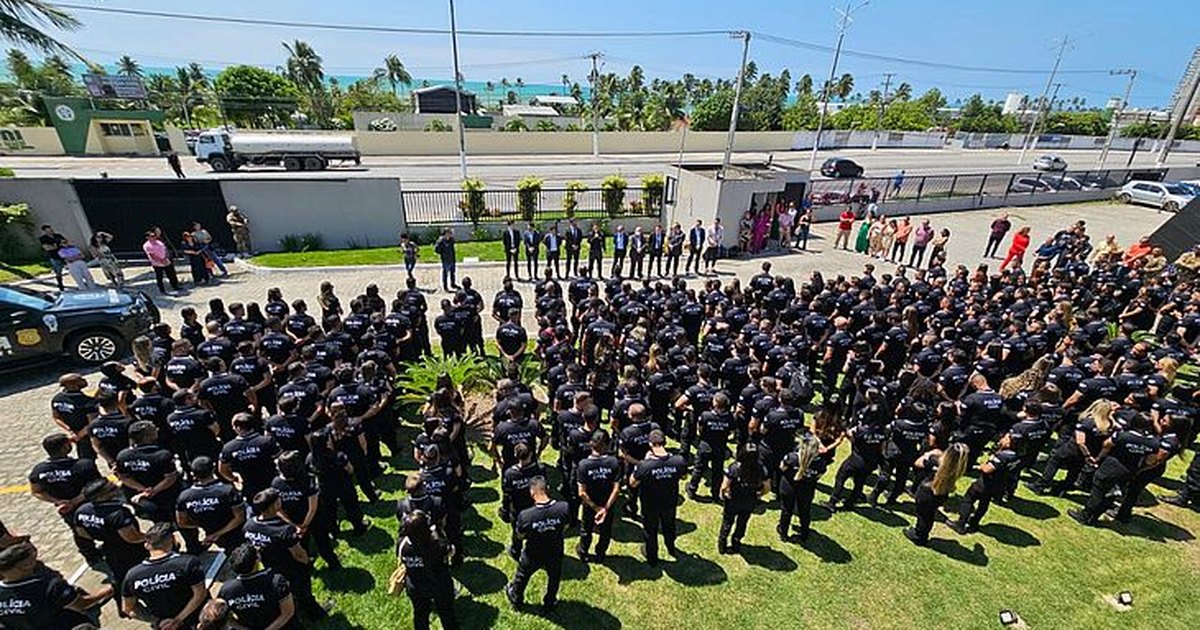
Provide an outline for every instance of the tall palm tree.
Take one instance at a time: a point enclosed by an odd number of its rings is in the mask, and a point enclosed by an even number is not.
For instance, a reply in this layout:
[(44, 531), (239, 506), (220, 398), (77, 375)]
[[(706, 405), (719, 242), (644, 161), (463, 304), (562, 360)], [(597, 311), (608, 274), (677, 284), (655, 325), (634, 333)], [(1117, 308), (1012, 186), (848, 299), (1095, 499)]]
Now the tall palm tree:
[(308, 43), (301, 40), (295, 40), (294, 44), (282, 43), (289, 55), (285, 68), (285, 73), (293, 82), (302, 87), (310, 89), (322, 85), (324, 81), (323, 60)]
[(124, 55), (117, 61), (118, 71), (119, 75), (131, 77), (141, 77), (143, 73), (142, 69), (139, 63), (128, 55)]
[(405, 67), (401, 59), (396, 54), (391, 54), (385, 57), (383, 66), (375, 69), (373, 77), (379, 80), (386, 80), (390, 85), (393, 96), (395, 96), (397, 91), (397, 85), (402, 84), (407, 87), (411, 85), (413, 81), (412, 77)]
[(44, 0), (0, 0), (0, 38), (15, 45), (31, 47), (47, 53), (65, 53), (80, 57), (77, 53), (45, 31), (46, 26), (65, 31), (75, 31), (82, 25), (75, 17), (51, 3)]
[(193, 75), (188, 67), (176, 67), (176, 78), (184, 121), (186, 125), (191, 129), (192, 123), (190, 116), (190, 103), (198, 96), (202, 86), (196, 82)]

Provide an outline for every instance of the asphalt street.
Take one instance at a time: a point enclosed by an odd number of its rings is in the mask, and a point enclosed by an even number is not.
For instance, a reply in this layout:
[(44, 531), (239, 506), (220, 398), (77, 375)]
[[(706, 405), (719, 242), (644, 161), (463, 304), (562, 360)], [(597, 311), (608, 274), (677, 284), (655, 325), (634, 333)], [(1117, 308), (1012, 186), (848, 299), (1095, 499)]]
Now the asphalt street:
[[(670, 172), (678, 161), (678, 153), (605, 155), (595, 157), (588, 154), (540, 155), (468, 156), (469, 175), (483, 179), (493, 189), (515, 186), (516, 181), (528, 175), (538, 175), (551, 187), (575, 179), (594, 181), (616, 172), (632, 179), (648, 173)], [(182, 159), (186, 174), (192, 178), (297, 178), (398, 177), (408, 189), (457, 189), (462, 178), (457, 156), (366, 156), (361, 166), (336, 167), (324, 172), (287, 172), (280, 168), (257, 168), (216, 175), (187, 155)], [(818, 162), (834, 155), (850, 157), (865, 167), (867, 177), (889, 177), (902, 168), (909, 175), (949, 173), (978, 173), (1027, 171), (1033, 158), (1049, 151), (1029, 152), (1024, 166), (1017, 165), (1019, 151), (943, 149), (865, 149), (819, 152)], [(0, 164), (12, 168), (18, 177), (95, 178), (105, 173), (112, 178), (163, 178), (172, 176), (164, 159), (155, 157), (39, 157), (3, 156)], [(734, 162), (771, 162), (807, 170), (811, 156), (808, 150), (771, 153), (737, 153)], [(1059, 153), (1068, 161), (1070, 170), (1098, 169), (1099, 151), (1064, 151)], [(686, 153), (684, 164), (718, 163), (723, 157), (718, 153)], [(1171, 154), (1168, 165), (1193, 166), (1200, 164), (1200, 154)], [(1111, 152), (1104, 166), (1111, 169), (1124, 168), (1129, 155), (1125, 152)], [(1153, 167), (1155, 155), (1141, 150), (1132, 162), (1135, 167)]]

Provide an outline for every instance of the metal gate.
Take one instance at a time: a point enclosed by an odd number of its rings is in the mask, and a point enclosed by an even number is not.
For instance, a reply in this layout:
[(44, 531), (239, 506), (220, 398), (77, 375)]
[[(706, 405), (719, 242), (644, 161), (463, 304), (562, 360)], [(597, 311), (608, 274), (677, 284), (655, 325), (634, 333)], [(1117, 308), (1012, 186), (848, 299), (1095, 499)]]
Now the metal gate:
[(141, 248), (146, 230), (155, 226), (161, 228), (166, 242), (170, 247), (178, 249), (183, 231), (191, 228), (192, 222), (199, 222), (211, 233), (217, 250), (230, 251), (233, 246), (232, 234), (225, 220), (227, 207), (218, 181), (166, 181), (104, 180), (72, 180), (73, 184), (91, 228), (96, 231), (108, 232), (114, 235), (113, 250), (121, 258), (136, 258), (142, 256)]

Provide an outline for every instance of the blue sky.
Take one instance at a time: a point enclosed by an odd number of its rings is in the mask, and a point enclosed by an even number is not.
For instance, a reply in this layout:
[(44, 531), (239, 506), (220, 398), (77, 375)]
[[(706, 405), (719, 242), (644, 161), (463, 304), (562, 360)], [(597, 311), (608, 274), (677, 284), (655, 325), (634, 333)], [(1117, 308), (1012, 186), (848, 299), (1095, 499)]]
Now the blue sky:
[[(846, 50), (969, 66), (1046, 70), (1052, 65), (1056, 38), (1067, 35), (1072, 43), (1061, 66), (1067, 70), (1105, 70), (1132, 66), (1140, 71), (1131, 101), (1134, 106), (1164, 106), (1199, 40), (1194, 0), (1160, 0), (1147, 5), (1126, 0), (1061, 0), (1057, 2), (1022, 0), (874, 0), (856, 13), (845, 42)], [(452, 77), (448, 36), (383, 34), (192, 22), (76, 11), (86, 27), (63, 38), (93, 60), (108, 63), (127, 53), (146, 66), (172, 66), (196, 60), (213, 69), (239, 62), (274, 68), (285, 58), (280, 42), (299, 38), (310, 42), (323, 57), (329, 75), (367, 74), (387, 53), (399, 54), (416, 78)], [(459, 29), (594, 31), (744, 29), (830, 46), (835, 42), (837, 15), (829, 1), (704, 0), (457, 0)], [(593, 50), (605, 53), (605, 71), (625, 72), (636, 62), (652, 77), (676, 77), (685, 72), (712, 77), (736, 74), (740, 42), (719, 36), (641, 39), (459, 38), (465, 78), (476, 81), (523, 78), (526, 83), (558, 83), (563, 73), (583, 82), (590, 63), (582, 57)], [(442, 28), (449, 26), (446, 0), (346, 0), (339, 2), (304, 0), (208, 0), (198, 3), (155, 0), (73, 0), (84, 5), (313, 22)], [(997, 99), (1011, 90), (1040, 94), (1047, 73), (1018, 74), (956, 70), (845, 56), (838, 69), (856, 75), (856, 89), (863, 92), (881, 85), (885, 71), (921, 90), (937, 85), (954, 100), (978, 91)], [(830, 53), (752, 40), (751, 55), (763, 73), (789, 68), (794, 79), (805, 73), (822, 78), (829, 72)], [(1124, 79), (1107, 74), (1060, 74), (1062, 97), (1078, 96), (1097, 106), (1124, 90)]]

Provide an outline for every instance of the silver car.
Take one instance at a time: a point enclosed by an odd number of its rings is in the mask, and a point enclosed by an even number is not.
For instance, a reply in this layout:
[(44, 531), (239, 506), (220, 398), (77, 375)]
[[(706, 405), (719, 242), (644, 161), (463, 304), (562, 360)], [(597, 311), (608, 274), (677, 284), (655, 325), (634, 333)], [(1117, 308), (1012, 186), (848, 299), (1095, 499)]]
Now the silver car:
[(1062, 157), (1055, 155), (1043, 155), (1035, 159), (1031, 166), (1034, 170), (1045, 171), (1065, 171), (1067, 168), (1067, 162)]
[(1187, 188), (1171, 182), (1131, 181), (1121, 188), (1115, 198), (1122, 203), (1135, 203), (1148, 205), (1171, 212), (1176, 212), (1192, 200), (1194, 196)]

